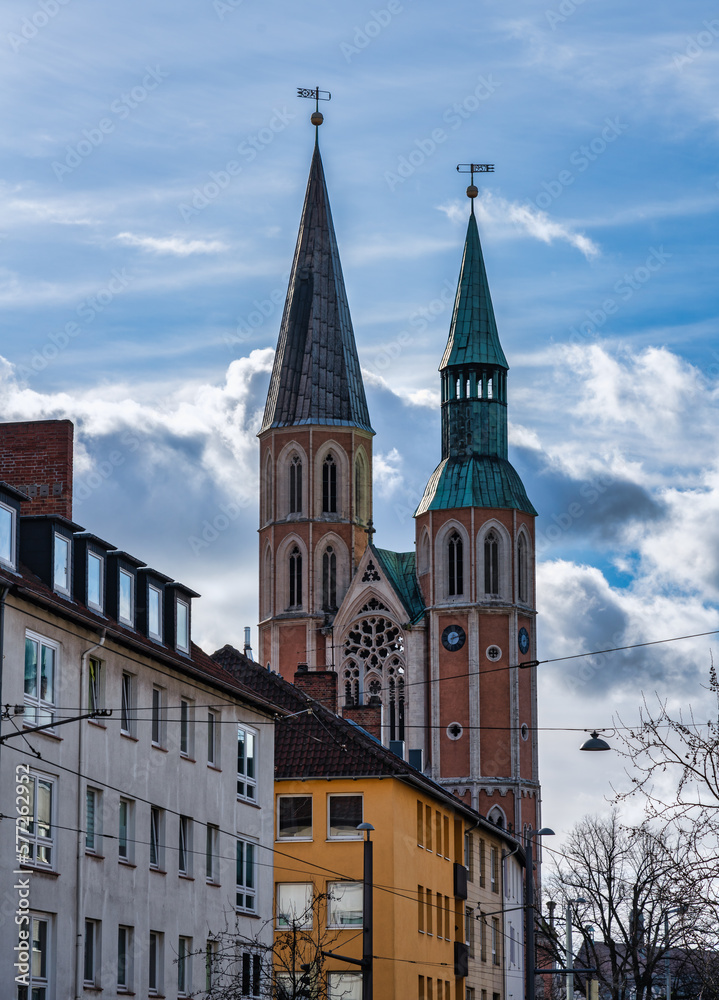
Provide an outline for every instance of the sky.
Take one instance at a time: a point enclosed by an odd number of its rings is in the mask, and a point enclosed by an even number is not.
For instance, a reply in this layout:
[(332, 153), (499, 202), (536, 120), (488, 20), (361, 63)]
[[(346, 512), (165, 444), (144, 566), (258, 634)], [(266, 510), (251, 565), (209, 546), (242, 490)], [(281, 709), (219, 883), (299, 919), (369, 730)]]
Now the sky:
[[(241, 646), (243, 626), (257, 624), (257, 439), (314, 140), (309, 118), (313, 103), (295, 96), (299, 86), (330, 91), (320, 142), (373, 427), (377, 545), (401, 551), (413, 548), (413, 511), (440, 456), (438, 366), (446, 340), (469, 209), (457, 163), (493, 162), (496, 171), (478, 177), (477, 214), (500, 336), (509, 362), (510, 456), (540, 514), (537, 524), (538, 657), (546, 660), (719, 629), (718, 297), (716, 280), (719, 200), (719, 16), (708, 1), (464, 0), (441, 7), (426, 0), (291, 4), (284, 0), (4, 0), (0, 13), (0, 420), (71, 418), (76, 425), (76, 521), (201, 593), (193, 618), (194, 638), (209, 652), (228, 641)], [(704, 714), (706, 680), (715, 636), (543, 664), (538, 668), (544, 822), (562, 836), (585, 814), (606, 811), (613, 787), (627, 786), (619, 754), (579, 754), (582, 730), (636, 723), (643, 700)]]

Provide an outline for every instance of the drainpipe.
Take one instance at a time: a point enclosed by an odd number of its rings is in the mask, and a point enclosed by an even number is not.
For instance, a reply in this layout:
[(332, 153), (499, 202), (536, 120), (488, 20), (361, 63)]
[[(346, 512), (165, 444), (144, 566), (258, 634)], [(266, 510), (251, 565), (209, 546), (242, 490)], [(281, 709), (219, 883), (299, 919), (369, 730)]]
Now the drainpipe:
[[(75, 911), (76, 939), (75, 944), (75, 1000), (82, 1000), (84, 977), (83, 947), (84, 929), (81, 925), (84, 882), (84, 835), (83, 831), (84, 823), (83, 797), (82, 793), (85, 726), (85, 720), (81, 720), (78, 738), (77, 819), (77, 829)], [(80, 689), (79, 705), (81, 710), (84, 698), (88, 659), (91, 654), (104, 645), (107, 630), (103, 628), (98, 642), (81, 654)]]

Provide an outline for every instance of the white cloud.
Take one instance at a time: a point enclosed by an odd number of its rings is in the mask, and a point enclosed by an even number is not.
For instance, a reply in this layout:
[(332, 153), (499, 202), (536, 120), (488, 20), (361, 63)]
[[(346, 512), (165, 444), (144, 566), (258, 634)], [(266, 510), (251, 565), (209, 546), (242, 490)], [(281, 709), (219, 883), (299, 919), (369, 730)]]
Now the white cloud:
[(139, 247), (144, 250), (158, 254), (170, 254), (184, 257), (194, 254), (202, 254), (217, 253), (227, 249), (227, 244), (217, 240), (187, 240), (180, 236), (164, 237), (139, 236), (129, 232), (122, 232), (115, 237), (116, 241), (124, 245)]
[(403, 483), (403, 477), (401, 469), (402, 459), (397, 448), (393, 448), (385, 454), (376, 451), (373, 457), (373, 484), (381, 496), (386, 497), (392, 494)]

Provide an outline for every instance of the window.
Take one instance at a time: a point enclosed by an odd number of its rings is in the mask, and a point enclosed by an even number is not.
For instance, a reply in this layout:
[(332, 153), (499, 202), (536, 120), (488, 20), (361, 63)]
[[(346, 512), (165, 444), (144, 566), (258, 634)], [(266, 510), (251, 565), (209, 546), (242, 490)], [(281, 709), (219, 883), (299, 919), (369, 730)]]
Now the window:
[(160, 808), (152, 806), (150, 818), (150, 867), (157, 870), (162, 870), (164, 866), (164, 812)]
[(301, 513), (302, 509), (302, 464), (299, 456), (295, 455), (291, 460), (289, 468), (289, 513)]
[(162, 636), (161, 624), (162, 616), (162, 594), (159, 589), (149, 584), (148, 591), (148, 633), (150, 637), (162, 641)]
[(90, 656), (88, 666), (88, 711), (95, 712), (104, 708), (104, 674), (102, 662), (96, 658)]
[(323, 486), (323, 504), (322, 509), (323, 513), (337, 513), (337, 466), (334, 457), (330, 451), (325, 458), (323, 464), (322, 474)]
[(212, 711), (208, 711), (207, 718), (207, 763), (214, 767), (218, 766), (217, 737), (217, 718), (216, 713)]
[(323, 554), (322, 561), (322, 576), (323, 610), (328, 611), (334, 611), (337, 607), (337, 594), (336, 590), (337, 570), (337, 558), (332, 546), (330, 544)]
[(499, 873), (498, 869), (499, 861), (499, 853), (496, 847), (492, 845), (490, 852), (490, 884), (493, 892), (498, 893), (499, 891)]
[(207, 824), (206, 833), (206, 881), (216, 885), (219, 881), (218, 863), (219, 864), (218, 854), (219, 828), (211, 824)]
[(445, 904), (444, 908), (445, 920), (445, 939), (449, 941), (450, 939), (450, 929), (451, 917), (450, 902), (449, 897), (445, 896), (444, 898)]
[(278, 839), (312, 839), (312, 796), (293, 796), (278, 796)]
[(117, 982), (118, 992), (130, 992), (132, 985), (132, 927), (119, 925), (118, 930), (117, 969)]
[(149, 966), (148, 989), (149, 993), (157, 995), (163, 993), (163, 970), (164, 966), (163, 955), (163, 934), (155, 931), (151, 931), (149, 937)]
[(464, 839), (464, 865), (467, 870), (469, 880), (474, 881), (473, 847), (474, 839), (472, 833), (466, 833)]
[(134, 736), (135, 725), (134, 706), (135, 687), (134, 676), (123, 671), (121, 683), (121, 733)]
[(192, 868), (192, 818), (180, 815), (179, 819), (178, 844), (178, 873), (187, 876), (191, 876)]
[(153, 686), (152, 693), (151, 739), (153, 746), (161, 747), (164, 742), (164, 703), (165, 699), (163, 689)]
[(362, 833), (356, 829), (363, 821), (363, 795), (328, 795), (328, 839), (361, 839)]
[(302, 604), (302, 555), (297, 545), (295, 545), (290, 552), (289, 561), (289, 607), (300, 607)]
[(190, 646), (189, 617), (189, 606), (185, 601), (177, 600), (176, 605), (176, 645), (178, 649), (185, 652), (189, 652)]
[(480, 921), (480, 955), (482, 963), (487, 961), (487, 921), (485, 917), (482, 917)]
[(16, 561), (16, 514), (15, 510), (0, 502), (0, 562), (8, 565), (14, 568)]
[(54, 861), (54, 831), (52, 826), (54, 802), (54, 780), (38, 774), (31, 773), (21, 779), (23, 785), (27, 790), (29, 814), (18, 821), (19, 854), (23, 863), (50, 868)]
[(277, 927), (281, 929), (290, 927), (303, 928), (312, 928), (312, 902), (313, 898), (312, 883), (277, 883)]
[(426, 931), (431, 936), (433, 927), (433, 898), (431, 889), (427, 888), (425, 891), (426, 905)]
[(518, 598), (520, 602), (526, 603), (528, 600), (528, 569), (527, 546), (526, 540), (523, 534), (520, 534), (517, 544), (518, 582)]
[(445, 815), (443, 818), (444, 844), (444, 857), (448, 860), (450, 860), (450, 852), (451, 854), (449, 831), (449, 818)]
[(469, 950), (469, 954), (471, 958), (475, 958), (474, 925), (473, 913), (471, 908), (466, 908), (465, 913), (465, 942)]
[(422, 802), (418, 799), (417, 804), (417, 846), (424, 847), (424, 807)]
[(219, 957), (219, 943), (209, 938), (206, 943), (205, 963), (206, 979), (206, 991), (210, 991), (216, 983), (217, 979), (217, 972)]
[(431, 807), (427, 805), (425, 808), (425, 848), (430, 851), (432, 850), (432, 812)]
[(134, 859), (134, 803), (130, 800), (125, 798), (121, 798), (119, 804), (119, 819), (118, 852), (120, 860), (128, 863), (132, 863)]
[(361, 927), (363, 923), (363, 884), (359, 882), (336, 882), (328, 884), (328, 926), (338, 928), (343, 927)]
[(119, 620), (131, 626), (134, 626), (134, 576), (126, 570), (120, 569), (119, 576)]
[(496, 965), (500, 965), (499, 942), (499, 920), (496, 918), (492, 918), (491, 949), (492, 947), (492, 964)]
[(363, 454), (359, 453), (356, 458), (355, 463), (355, 519), (363, 524), (366, 519), (365, 502), (365, 464)]
[(485, 887), (486, 881), (486, 847), (484, 839), (480, 838), (479, 845), (479, 864), (480, 872), (479, 881), (480, 887)]
[(187, 937), (179, 937), (178, 943), (177, 964), (177, 988), (178, 996), (187, 996), (192, 987), (191, 963), (192, 949), (192, 939)]
[(494, 530), (490, 530), (486, 536), (484, 542), (484, 561), (485, 593), (491, 595), (499, 595), (499, 542), (498, 537)]
[(257, 882), (256, 871), (256, 844), (238, 839), (236, 847), (236, 910), (253, 913), (257, 911), (256, 886)]
[(327, 992), (328, 1000), (362, 1000), (362, 977), (361, 973), (328, 973), (328, 988)]
[(241, 726), (238, 726), (237, 771), (237, 796), (255, 802), (257, 797), (257, 790), (256, 747), (257, 738), (255, 733)]
[(443, 936), (443, 913), (442, 902), (443, 898), (441, 893), (436, 893), (436, 931), (437, 937), (441, 939)]
[(424, 933), (424, 887), (418, 884), (417, 891), (418, 917), (418, 930), (420, 933)]
[(458, 532), (454, 531), (450, 536), (448, 544), (448, 592), (449, 596), (458, 596), (463, 594), (463, 542)]
[(243, 952), (241, 955), (241, 997), (258, 998), (261, 996), (261, 973), (262, 965), (260, 955)]
[(44, 725), (54, 722), (55, 686), (57, 647), (42, 637), (32, 633), (26, 633), (25, 647), (24, 698), (26, 709), (24, 720), (29, 726)]
[(104, 561), (102, 557), (91, 551), (87, 551), (87, 602), (89, 607), (102, 612), (104, 607), (103, 594)]
[(100, 853), (102, 816), (102, 796), (99, 790), (87, 787), (86, 792), (86, 813), (85, 836), (85, 850), (91, 853)]
[(29, 919), (29, 926), (25, 925), (21, 926), (21, 930), (30, 932), (30, 941), (21, 944), (29, 944), (31, 953), (28, 971), (24, 986), (18, 988), (18, 1000), (50, 1000), (50, 971), (52, 967), (50, 953), (51, 931), (50, 916), (31, 915)]
[(442, 847), (442, 816), (438, 810), (435, 814), (435, 846), (437, 855), (441, 856), (443, 852)]
[(99, 921), (85, 919), (84, 936), (84, 967), (83, 978), (85, 987), (94, 987), (99, 986), (98, 975), (100, 964), (99, 950), (100, 938), (100, 925)]
[(70, 540), (61, 534), (55, 533), (54, 538), (54, 564), (53, 583), (54, 589), (65, 594), (70, 594)]
[(192, 724), (194, 716), (194, 706), (190, 701), (181, 699), (180, 706), (180, 752), (182, 756), (192, 757), (194, 753), (193, 728)]

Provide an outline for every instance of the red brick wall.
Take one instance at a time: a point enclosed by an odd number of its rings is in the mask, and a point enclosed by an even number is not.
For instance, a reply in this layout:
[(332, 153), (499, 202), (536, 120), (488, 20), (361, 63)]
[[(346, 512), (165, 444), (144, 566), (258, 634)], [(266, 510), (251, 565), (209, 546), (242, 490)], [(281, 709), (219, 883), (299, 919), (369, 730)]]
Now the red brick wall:
[(322, 704), (335, 714), (337, 713), (337, 674), (330, 670), (310, 671), (296, 672), (294, 678), (294, 685), (303, 691), (310, 697)]
[(382, 705), (376, 704), (345, 706), (342, 713), (344, 718), (354, 722), (363, 728), (377, 739), (381, 741)]
[(31, 497), (30, 502), (22, 504), (22, 515), (58, 514), (72, 520), (73, 450), (73, 423), (68, 420), (45, 420), (39, 421), (0, 423), (0, 480), (29, 493)]

